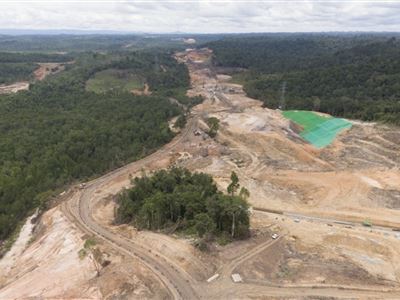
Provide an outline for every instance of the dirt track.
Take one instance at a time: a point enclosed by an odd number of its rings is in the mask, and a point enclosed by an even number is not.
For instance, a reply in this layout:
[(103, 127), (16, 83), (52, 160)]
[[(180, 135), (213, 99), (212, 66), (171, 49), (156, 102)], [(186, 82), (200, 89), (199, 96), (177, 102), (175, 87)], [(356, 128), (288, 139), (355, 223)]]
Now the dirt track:
[[(182, 299), (202, 298), (207, 299), (256, 298), (271, 296), (290, 297), (386, 298), (399, 299), (398, 278), (400, 271), (398, 267), (399, 243), (389, 231), (382, 232), (382, 228), (373, 228), (366, 230), (360, 226), (332, 225), (332, 221), (346, 221), (357, 222), (377, 210), (362, 207), (357, 200), (369, 193), (372, 185), (379, 190), (385, 188), (396, 189), (398, 171), (389, 168), (397, 159), (390, 156), (390, 151), (397, 151), (397, 145), (389, 142), (389, 138), (382, 135), (381, 149), (370, 141), (365, 152), (360, 146), (364, 140), (362, 132), (368, 130), (370, 139), (378, 139), (377, 129), (362, 126), (354, 128), (362, 134), (350, 133), (342, 136), (330, 149), (319, 152), (302, 142), (289, 129), (288, 121), (282, 118), (279, 112), (260, 108), (260, 102), (246, 97), (239, 86), (220, 81), (209, 68), (210, 52), (182, 54), (177, 58), (186, 62), (190, 70), (193, 88), (189, 93), (203, 95), (206, 101), (192, 110), (187, 126), (172, 142), (150, 156), (107, 174), (86, 184), (82, 189), (75, 187), (68, 192), (60, 209), (76, 227), (77, 231), (97, 237), (105, 252), (117, 252), (134, 258), (147, 268), (168, 292), (169, 298)], [(148, 171), (166, 167), (172, 163), (212, 174), (221, 189), (226, 187), (231, 169), (239, 174), (241, 183), (251, 191), (250, 205), (278, 209), (279, 214), (254, 212), (252, 216), (253, 229), (262, 230), (268, 224), (265, 236), (231, 244), (201, 261), (196, 252), (184, 263), (160, 247), (153, 247), (145, 232), (138, 236), (128, 234), (110, 222), (101, 222), (94, 216), (102, 206), (102, 200), (119, 192), (122, 188), (130, 186), (130, 176), (139, 176), (143, 169)], [(335, 268), (335, 264), (326, 267), (328, 276), (337, 277), (327, 282), (315, 281), (314, 269), (306, 265), (310, 273), (300, 274), (293, 283), (286, 277), (275, 282), (244, 275), (244, 283), (234, 284), (229, 275), (253, 263), (262, 267), (266, 260), (263, 255), (276, 255), (274, 247), (281, 244), (297, 248), (292, 254), (313, 253), (316, 262), (340, 261), (343, 265), (353, 265), (356, 258), (357, 267), (368, 273), (372, 281), (362, 285), (349, 282), (343, 283), (343, 277)], [(206, 131), (204, 119), (211, 115), (219, 117), (221, 128), (215, 140), (193, 134), (195, 130)], [(371, 169), (354, 167), (356, 174), (347, 170), (350, 162), (371, 160), (370, 156), (377, 158), (379, 168)], [(382, 214), (375, 216), (376, 221), (389, 222), (387, 226), (395, 225), (399, 215), (395, 210), (382, 209)], [(208, 261), (216, 267), (198, 271), (201, 275), (193, 273), (190, 261), (200, 266)], [(377, 277), (373, 271), (381, 272), (392, 280), (390, 285)], [(364, 263), (370, 256), (385, 261), (380, 265)], [(216, 272), (221, 276), (210, 284), (205, 281)], [(279, 239), (273, 241), (269, 235), (272, 230), (281, 234)], [(179, 251), (178, 243), (168, 238), (170, 248)], [(349, 202), (339, 202), (350, 192)], [(272, 262), (278, 264), (288, 263), (282, 258)], [(295, 212), (302, 216), (290, 217), (287, 212)], [(321, 220), (305, 218), (309, 214)], [(233, 93), (229, 92), (230, 87), (240, 91)], [(294, 218), (301, 218), (299, 223), (293, 222)], [(35, 274), (33, 270), (30, 275), (34, 281)], [(348, 184), (341, 187), (338, 182)], [(386, 153), (382, 159), (382, 150)]]
[[(240, 289), (241, 294), (245, 289), (240, 285), (234, 285), (229, 278), (234, 269), (278, 241), (268, 241), (256, 247), (252, 251), (237, 258), (227, 265), (221, 274), (225, 279), (218, 280), (207, 288), (207, 292), (202, 287), (205, 283), (197, 281), (178, 265), (168, 259), (163, 263), (162, 255), (145, 248), (143, 244), (139, 244), (132, 240), (128, 240), (116, 235), (105, 228), (96, 224), (91, 216), (92, 209), (96, 202), (96, 193), (110, 182), (121, 176), (127, 176), (131, 173), (137, 172), (142, 168), (148, 168), (150, 164), (163, 158), (167, 151), (171, 152), (182, 147), (182, 143), (188, 140), (198, 126), (198, 118), (194, 117), (178, 138), (159, 151), (146, 158), (104, 176), (87, 184), (78, 201), (79, 212), (75, 213), (76, 219), (75, 221), (88, 228), (92, 233), (100, 236), (114, 246), (139, 257), (143, 263), (153, 270), (168, 289), (174, 298), (192, 299), (200, 296), (213, 297), (219, 297), (215, 289), (220, 290), (224, 286), (232, 286), (229, 291)], [(284, 285), (273, 288), (269, 285), (268, 290), (253, 282), (252, 292), (258, 290), (264, 294), (298, 295), (299, 290), (306, 295), (329, 295), (331, 291), (336, 296), (341, 294), (345, 297), (355, 292), (359, 295), (372, 296), (384, 293), (387, 289), (358, 287), (349, 285), (345, 286), (314, 285), (304, 286), (295, 286)], [(219, 105), (213, 109), (208, 109), (207, 113), (230, 111), (238, 111), (238, 106), (230, 102), (230, 98), (218, 91), (214, 97), (215, 101), (219, 101)], [(198, 115), (204, 113), (204, 109), (199, 108), (192, 113)], [(69, 202), (70, 208), (74, 207), (73, 203)], [(395, 291), (393, 295), (400, 295)]]
[(62, 207), (63, 212), (69, 216), (72, 222), (76, 223), (82, 229), (102, 239), (114, 247), (138, 258), (148, 267), (152, 270), (167, 288), (170, 292), (172, 297), (176, 299), (181, 299), (198, 298), (197, 293), (190, 283), (193, 279), (183, 270), (178, 266), (174, 266), (159, 253), (155, 252), (148, 248), (124, 237), (116, 235), (95, 222), (92, 217), (92, 208), (96, 202), (96, 194), (97, 190), (102, 189), (103, 185), (121, 176), (129, 177), (130, 173), (137, 172), (146, 167), (148, 163), (158, 160), (165, 155), (165, 151), (170, 151), (184, 139), (189, 134), (194, 130), (195, 118), (187, 124), (184, 132), (169, 144), (155, 153), (141, 160), (114, 171), (106, 175), (88, 183), (77, 199), (77, 202), (71, 201), (65, 202)]

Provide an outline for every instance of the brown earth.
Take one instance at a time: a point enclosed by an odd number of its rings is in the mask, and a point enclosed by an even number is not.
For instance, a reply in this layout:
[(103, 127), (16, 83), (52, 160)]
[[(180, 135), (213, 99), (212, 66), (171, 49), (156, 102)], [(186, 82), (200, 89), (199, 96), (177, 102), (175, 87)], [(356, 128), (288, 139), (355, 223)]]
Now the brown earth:
[[(35, 80), (41, 81), (41, 80), (45, 79), (48, 75), (52, 75), (60, 72), (65, 69), (65, 63), (37, 63), (38, 67), (33, 73)], [(23, 90), (29, 90), (30, 83), (27, 81), (20, 81), (22, 82), (17, 82), (10, 84), (4, 85), (0, 85), (0, 94), (5, 94), (16, 93)], [(67, 64), (73, 63), (72, 61)]]
[(131, 94), (132, 93), (135, 95), (151, 95), (151, 92), (148, 84), (146, 82), (143, 89), (135, 89), (131, 90)]
[(61, 63), (38, 63), (39, 67), (39, 68), (34, 71), (34, 73), (35, 79), (40, 81), (45, 79), (48, 75), (52, 75), (60, 72), (64, 70), (65, 68), (65, 64)]
[[(41, 222), (55, 215), (65, 228), (51, 239), (36, 239), (26, 249), (26, 259), (10, 263), (14, 271), (5, 274), (6, 284), (0, 291), (0, 296), (9, 295), (16, 297), (39, 295), (106, 298), (165, 298), (248, 299), (298, 299), (299, 295), (306, 298), (400, 298), (399, 286), (400, 272), (400, 235), (391, 228), (400, 226), (400, 214), (397, 200), (400, 189), (399, 152), (400, 131), (394, 127), (354, 121), (353, 128), (341, 134), (332, 145), (321, 150), (316, 149), (302, 140), (279, 111), (260, 107), (262, 102), (246, 97), (240, 85), (229, 83), (229, 77), (216, 74), (210, 65), (212, 52), (206, 48), (178, 53), (177, 59), (188, 64), (192, 85), (189, 95), (203, 95), (206, 101), (192, 109), (188, 124), (170, 144), (145, 159), (129, 165), (93, 181), (80, 190), (76, 188), (66, 193), (61, 212), (59, 207), (45, 214)], [(139, 232), (127, 225), (114, 226), (115, 195), (122, 189), (130, 186), (130, 178), (171, 165), (176, 165), (211, 174), (222, 191), (226, 189), (231, 171), (237, 172), (241, 184), (249, 189), (250, 193), (252, 235), (250, 239), (231, 243), (225, 246), (212, 245), (209, 252), (201, 252), (194, 247), (194, 241), (177, 236), (143, 231)], [(82, 247), (88, 231), (95, 235), (102, 255), (111, 263), (101, 268), (100, 276), (96, 276), (93, 264), (87, 259), (79, 260), (77, 253)], [(220, 129), (215, 139), (208, 137), (205, 118), (215, 115), (220, 121)], [(47, 258), (38, 255), (43, 247), (51, 260), (41, 272), (38, 268), (28, 269), (33, 264), (39, 264)], [(71, 236), (65, 239), (74, 241), (67, 252), (60, 243), (67, 230)], [(232, 273), (239, 273), (245, 282), (234, 284), (230, 277)], [(44, 236), (51, 233), (57, 227), (49, 224), (42, 229)], [(74, 277), (65, 288), (58, 279), (64, 276)], [(361, 222), (368, 219), (373, 223), (371, 228), (361, 226)], [(56, 267), (60, 261), (70, 266), (67, 270)], [(31, 286), (22, 294), (15, 286)], [(210, 284), (205, 281), (214, 274), (220, 275)], [(31, 270), (23, 276), (17, 275), (27, 269)], [(275, 240), (271, 238), (273, 232), (280, 236)], [(51, 272), (52, 276), (42, 275)]]

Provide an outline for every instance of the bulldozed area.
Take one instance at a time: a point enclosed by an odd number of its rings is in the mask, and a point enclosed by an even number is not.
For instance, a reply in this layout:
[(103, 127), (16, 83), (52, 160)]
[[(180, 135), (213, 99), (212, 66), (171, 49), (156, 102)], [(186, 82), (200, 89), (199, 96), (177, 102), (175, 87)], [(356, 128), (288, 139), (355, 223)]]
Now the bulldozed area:
[[(250, 190), (249, 202), (255, 210), (260, 209), (305, 215), (323, 219), (316, 221), (310, 220), (304, 221), (294, 217), (273, 217), (269, 224), (275, 224), (275, 231), (285, 234), (285, 238), (237, 268), (235, 272), (242, 274), (243, 280), (256, 283), (275, 284), (304, 284), (398, 286), (399, 272), (395, 246), (400, 244), (400, 235), (390, 229), (400, 227), (399, 203), (400, 179), (399, 165), (400, 159), (400, 132), (398, 128), (385, 125), (353, 121), (352, 128), (340, 134), (331, 146), (320, 149), (315, 148), (301, 139), (287, 119), (283, 118), (280, 111), (261, 108), (261, 103), (245, 96), (240, 85), (229, 83), (229, 76), (213, 74), (208, 67), (199, 68), (198, 63), (190, 67), (193, 84), (192, 94), (200, 93), (208, 100), (193, 109), (208, 112), (207, 116), (216, 116), (220, 121), (220, 129), (215, 140), (208, 142), (197, 141), (196, 146), (206, 148), (203, 154), (180, 163), (188, 168), (212, 174), (222, 190), (229, 184), (229, 174), (233, 170), (239, 174), (241, 184)], [(370, 237), (372, 229), (365, 230), (361, 225), (364, 220), (370, 220), (372, 224), (387, 226), (387, 230)], [(253, 230), (257, 228), (253, 220), (261, 221), (266, 216), (257, 212), (252, 216)], [(314, 228), (319, 222), (317, 233)]]
[(6, 94), (13, 93), (17, 93), (18, 91), (27, 90), (29, 89), (29, 82), (14, 82), (16, 83), (5, 85), (0, 85), (0, 94)]
[[(38, 67), (33, 73), (34, 79), (38, 81), (44, 80), (47, 76), (59, 73), (65, 69), (65, 63), (37, 63)], [(30, 82), (26, 81), (20, 81), (22, 82), (17, 82), (10, 84), (4, 84), (0, 85), (0, 94), (5, 94), (16, 93), (20, 91), (29, 90)], [(67, 64), (73, 63), (72, 61)]]
[[(47, 76), (59, 73), (65, 69), (65, 63), (38, 63), (39, 67), (39, 68), (34, 71), (34, 73), (35, 79), (40, 81), (45, 79)], [(74, 62), (68, 62), (70, 63), (68, 64), (72, 63)]]
[[(40, 233), (28, 244), (20, 259), (9, 261), (10, 269), (0, 280), (0, 297), (54, 297), (119, 299), (170, 298), (195, 299), (270, 299), (274, 297), (287, 299), (310, 298), (400, 298), (400, 233), (392, 229), (400, 228), (400, 151), (400, 130), (384, 125), (352, 121), (352, 128), (341, 133), (330, 146), (318, 149), (305, 142), (293, 128), (293, 124), (282, 116), (281, 111), (261, 107), (261, 102), (247, 97), (239, 84), (229, 83), (230, 75), (216, 73), (211, 64), (212, 53), (209, 49), (189, 50), (176, 55), (178, 60), (187, 64), (191, 76), (192, 88), (187, 95), (202, 95), (205, 101), (191, 110), (187, 125), (171, 143), (145, 159), (135, 162), (88, 183), (88, 187), (72, 187), (60, 200), (60, 205), (45, 213), (35, 231)], [(250, 190), (251, 220), (251, 238), (226, 244), (212, 243), (206, 253), (196, 249), (194, 240), (171, 232), (136, 231), (132, 226), (114, 224), (115, 196), (124, 188), (131, 187), (130, 178), (174, 165), (212, 175), (219, 188), (225, 191), (232, 171), (238, 173), (240, 184)], [(88, 237), (89, 225), (79, 221), (86, 213), (94, 223), (119, 239), (110, 241), (103, 231), (96, 235), (97, 247), (109, 264), (102, 266), (97, 276), (95, 266), (89, 258), (79, 259), (78, 253)], [(218, 117), (220, 128), (215, 138), (209, 137), (206, 119), (210, 117)], [(231, 274), (239, 274), (243, 282), (234, 283)], [(175, 280), (171, 286), (164, 277), (172, 278), (168, 272), (173, 272)], [(123, 242), (130, 242), (131, 248), (123, 247)], [(366, 220), (371, 223), (371, 227), (361, 225)], [(80, 203), (86, 194), (89, 201)], [(26, 286), (22, 295), (18, 287)], [(193, 292), (185, 291), (184, 287), (191, 287)]]

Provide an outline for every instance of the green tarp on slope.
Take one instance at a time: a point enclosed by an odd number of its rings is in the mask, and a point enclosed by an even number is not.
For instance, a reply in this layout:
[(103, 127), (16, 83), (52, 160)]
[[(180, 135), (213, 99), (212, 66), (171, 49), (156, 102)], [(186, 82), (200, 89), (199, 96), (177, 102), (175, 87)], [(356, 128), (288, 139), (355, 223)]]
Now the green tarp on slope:
[(300, 132), (301, 137), (313, 145), (318, 148), (322, 148), (327, 146), (332, 143), (338, 134), (343, 130), (352, 126), (350, 122), (344, 119), (336, 118), (329, 116), (322, 116), (310, 111), (286, 111), (282, 113), (285, 117), (291, 120), (302, 127), (304, 131)]

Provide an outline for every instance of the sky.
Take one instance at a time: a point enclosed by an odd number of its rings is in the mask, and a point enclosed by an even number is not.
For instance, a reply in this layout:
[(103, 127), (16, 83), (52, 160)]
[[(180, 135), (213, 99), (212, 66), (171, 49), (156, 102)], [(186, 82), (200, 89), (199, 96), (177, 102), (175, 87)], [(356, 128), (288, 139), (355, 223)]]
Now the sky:
[(299, 32), (344, 31), (400, 31), (400, 0), (387, 1), (383, 0), (370, 1), (360, 0), (339, 0), (335, 1), (323, 0), (283, 1), (279, 0), (272, 1), (196, 0), (190, 1), (174, 0), (142, 1), (68, 0), (44, 0), (40, 1), (26, 0), (0, 0), (0, 29), (35, 29), (108, 30), (132, 32), (163, 33), (177, 32), (194, 33), (232, 33), (255, 32)]

